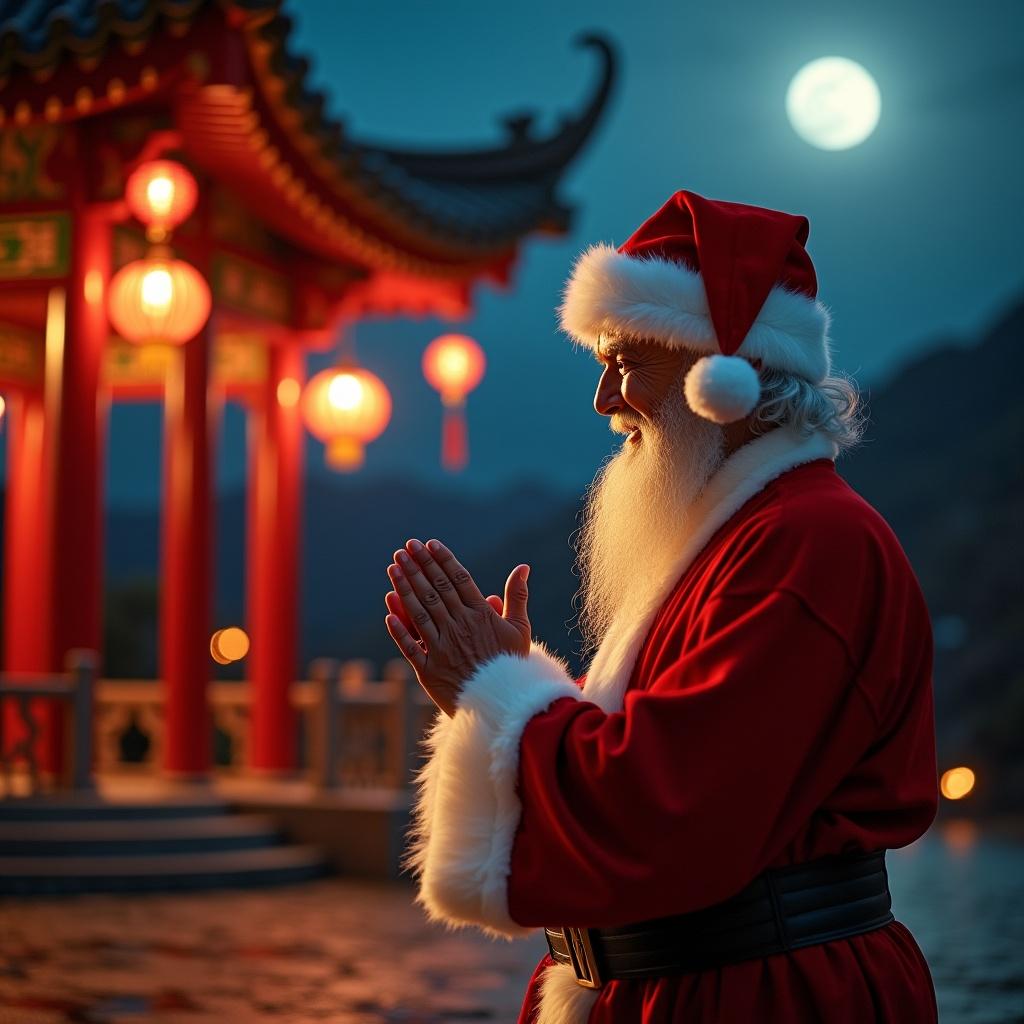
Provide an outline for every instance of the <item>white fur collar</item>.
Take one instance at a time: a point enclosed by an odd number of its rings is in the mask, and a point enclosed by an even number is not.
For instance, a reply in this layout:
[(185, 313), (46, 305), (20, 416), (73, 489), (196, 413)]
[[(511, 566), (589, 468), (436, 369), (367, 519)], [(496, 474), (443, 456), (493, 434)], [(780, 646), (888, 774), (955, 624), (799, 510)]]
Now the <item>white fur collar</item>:
[(625, 621), (614, 621), (589, 667), (583, 696), (609, 713), (622, 709), (625, 691), (641, 648), (657, 614), (685, 572), (716, 531), (770, 482), (796, 466), (822, 458), (835, 459), (839, 448), (821, 431), (804, 437), (796, 428), (782, 426), (757, 437), (734, 452), (715, 473), (694, 505), (688, 525), (690, 531), (671, 569), (652, 589), (651, 594), (639, 613)]

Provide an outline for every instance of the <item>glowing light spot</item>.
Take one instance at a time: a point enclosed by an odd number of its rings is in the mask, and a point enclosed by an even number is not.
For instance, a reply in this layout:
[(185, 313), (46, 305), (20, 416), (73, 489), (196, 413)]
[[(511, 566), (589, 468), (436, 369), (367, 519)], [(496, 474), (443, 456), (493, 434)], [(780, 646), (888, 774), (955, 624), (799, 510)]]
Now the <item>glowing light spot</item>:
[(85, 274), (84, 281), (84, 295), (87, 302), (91, 305), (99, 304), (103, 300), (104, 282), (103, 274), (99, 271), (94, 269), (89, 271)]
[(298, 403), (301, 393), (301, 387), (298, 381), (293, 378), (284, 378), (278, 383), (277, 390), (277, 399), (280, 405), (287, 408), (292, 408)]
[(247, 633), (239, 627), (228, 627), (217, 631), (212, 635), (210, 643), (210, 652), (214, 660), (220, 664), (227, 664), (237, 661), (246, 656), (249, 650), (250, 642)]
[(170, 273), (166, 269), (158, 268), (146, 273), (143, 279), (141, 289), (141, 300), (144, 312), (148, 315), (159, 315), (166, 311), (170, 306), (173, 299), (174, 289), (173, 280)]
[(942, 776), (940, 782), (940, 789), (943, 796), (950, 800), (959, 800), (966, 796), (973, 790), (976, 779), (975, 774), (970, 768), (959, 766), (946, 771)]
[(174, 183), (170, 177), (161, 175), (153, 178), (146, 185), (146, 198), (155, 216), (166, 216), (173, 204), (175, 196), (175, 188)]
[(440, 367), (442, 374), (448, 377), (461, 377), (465, 375), (468, 369), (469, 361), (467, 354), (462, 349), (448, 348), (441, 354)]
[(3, 397), (0, 395), (0, 421), (2, 421), (6, 410), (6, 403)]
[(345, 410), (351, 410), (356, 408), (361, 404), (363, 396), (363, 386), (361, 381), (352, 374), (343, 373), (335, 376), (328, 387), (328, 398), (331, 405), (338, 409)]

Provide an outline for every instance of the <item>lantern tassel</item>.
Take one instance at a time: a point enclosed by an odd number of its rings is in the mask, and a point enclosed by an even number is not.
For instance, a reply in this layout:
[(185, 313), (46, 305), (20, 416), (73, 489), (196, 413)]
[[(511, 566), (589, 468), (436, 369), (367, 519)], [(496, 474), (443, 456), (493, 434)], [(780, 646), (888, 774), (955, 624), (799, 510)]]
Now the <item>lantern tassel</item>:
[(448, 472), (457, 472), (462, 470), (468, 465), (468, 433), (463, 404), (446, 404), (442, 428), (442, 465)]

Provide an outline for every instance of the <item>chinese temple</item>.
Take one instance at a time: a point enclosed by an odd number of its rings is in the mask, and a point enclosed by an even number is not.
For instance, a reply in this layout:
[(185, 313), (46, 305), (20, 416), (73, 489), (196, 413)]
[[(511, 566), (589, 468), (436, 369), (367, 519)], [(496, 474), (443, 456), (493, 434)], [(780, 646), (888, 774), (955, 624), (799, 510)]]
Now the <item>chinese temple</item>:
[[(303, 470), (301, 402), (307, 351), (329, 349), (342, 326), (364, 316), (468, 316), (478, 284), (508, 285), (521, 247), (532, 234), (566, 232), (571, 212), (559, 183), (600, 119), (615, 74), (611, 50), (598, 36), (582, 40), (602, 61), (596, 87), (582, 109), (542, 135), (525, 115), (507, 119), (501, 143), (477, 149), (423, 151), (362, 144), (325, 113), (325, 96), (307, 86), (308, 63), (289, 49), (290, 20), (273, 0), (0, 0), (0, 395), (4, 399), (7, 466), (3, 593), (3, 669), (9, 673), (59, 672), (72, 649), (102, 649), (103, 483), (110, 403), (159, 400), (163, 405), (161, 548), (159, 655), (164, 714), (163, 772), (174, 778), (203, 778), (211, 762), (207, 699), (211, 624), (211, 462), (224, 401), (239, 401), (247, 413), (248, 481), (246, 593), (251, 701), (250, 768), (284, 773), (295, 765), (293, 712), (287, 696), (296, 672), (297, 559)], [(138, 309), (111, 291), (118, 270), (153, 256), (158, 241), (160, 258), (193, 267), (209, 300), (196, 334), (176, 344), (127, 338), (113, 328), (154, 301), (143, 285)], [(171, 232), (149, 232), (129, 203), (128, 179), (155, 161), (171, 162), (196, 183), (193, 209)], [(55, 712), (45, 721), (43, 761), (52, 774), (61, 771), (61, 721)]]

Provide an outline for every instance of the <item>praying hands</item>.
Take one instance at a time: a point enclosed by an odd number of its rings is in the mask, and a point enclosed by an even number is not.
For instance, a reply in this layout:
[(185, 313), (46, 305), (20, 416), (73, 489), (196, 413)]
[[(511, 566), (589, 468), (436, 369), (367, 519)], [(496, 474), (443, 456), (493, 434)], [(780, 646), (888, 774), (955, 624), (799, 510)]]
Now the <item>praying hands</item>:
[(529, 565), (516, 566), (507, 579), (504, 600), (495, 595), (485, 598), (471, 576), (447, 547), (433, 539), (425, 545), (413, 538), (396, 553), (387, 571), (394, 590), (386, 595), (388, 632), (416, 674), (418, 681), (437, 706), (450, 716), (454, 715), (462, 688), (480, 666), (501, 654), (529, 655), (531, 643), (531, 628), (527, 610)]

